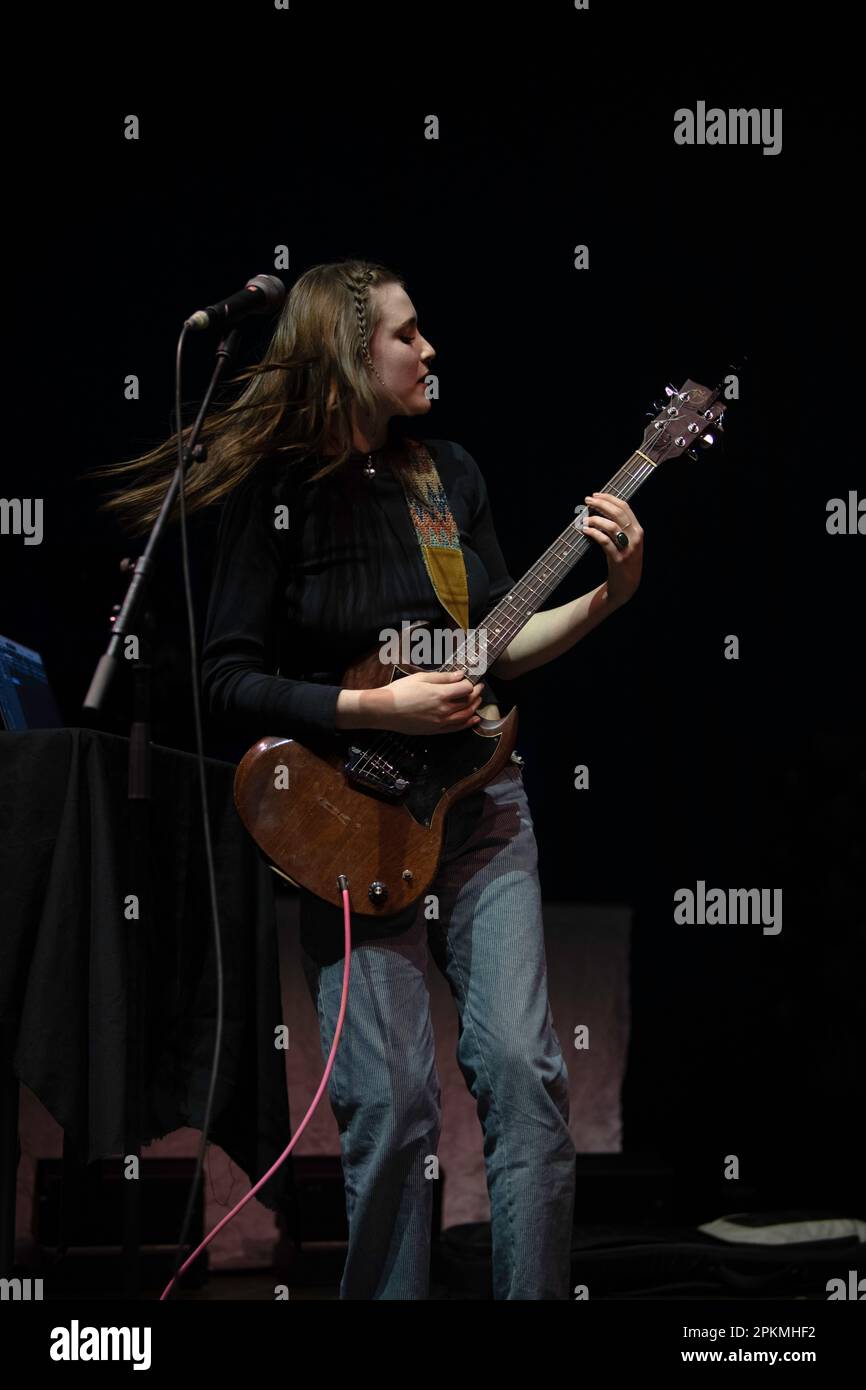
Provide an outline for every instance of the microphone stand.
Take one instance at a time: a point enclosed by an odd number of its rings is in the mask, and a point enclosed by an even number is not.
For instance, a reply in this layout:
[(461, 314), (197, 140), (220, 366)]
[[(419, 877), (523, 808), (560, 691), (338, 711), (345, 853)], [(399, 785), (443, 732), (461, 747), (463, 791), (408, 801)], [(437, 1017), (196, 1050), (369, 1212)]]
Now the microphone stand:
[[(124, 1162), (135, 1156), (138, 1179), (125, 1180), (122, 1163), (123, 1255), (124, 1296), (137, 1299), (141, 1293), (140, 1225), (141, 1221), (140, 1170), (143, 1095), (145, 1075), (142, 1029), (147, 1014), (141, 1003), (146, 996), (146, 969), (145, 932), (152, 913), (150, 890), (151, 878), (150, 835), (152, 742), (150, 720), (150, 614), (143, 610), (156, 555), (188, 464), (205, 460), (208, 449), (197, 441), (216, 386), (237, 349), (239, 333), (235, 327), (218, 344), (213, 372), (191, 431), (142, 555), (136, 560), (127, 593), (115, 619), (106, 651), (99, 659), (81, 708), (90, 711), (100, 710), (121, 661), (127, 658), (123, 646), (125, 638), (134, 636), (138, 614), (143, 631), (132, 667), (134, 684), (128, 760), (129, 866), (132, 892), (138, 897), (138, 916), (126, 923), (126, 975), (127, 1003), (124, 1111)], [(182, 434), (182, 421), (177, 419), (177, 433)]]

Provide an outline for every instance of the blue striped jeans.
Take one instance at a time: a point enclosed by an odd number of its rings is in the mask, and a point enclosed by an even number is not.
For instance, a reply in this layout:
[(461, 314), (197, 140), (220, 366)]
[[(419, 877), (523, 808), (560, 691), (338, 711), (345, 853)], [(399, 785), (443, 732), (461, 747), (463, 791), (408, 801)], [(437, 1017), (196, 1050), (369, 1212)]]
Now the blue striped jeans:
[[(354, 945), (346, 1018), (327, 1092), (339, 1129), (349, 1233), (348, 1250), (340, 1288), (340, 1299), (426, 1299), (429, 1294), (432, 1180), (441, 1127), (440, 1092), (426, 978), (428, 950), (447, 980), (459, 1011), (457, 1061), (480, 1115), (490, 1205), (494, 1299), (568, 1299), (575, 1179), (575, 1148), (569, 1132), (568, 1077), (549, 1006), (536, 840), (520, 767), (511, 761), (494, 781), (454, 806), (448, 817), (442, 859), (432, 886), (410, 910), (410, 922), (392, 935), (373, 935)], [(339, 1008), (343, 974), (342, 912), (302, 891), (300, 910), (302, 958), (308, 986), (318, 1012), (323, 1057), (330, 1052)], [(438, 897), (438, 920), (427, 920), (429, 893)]]

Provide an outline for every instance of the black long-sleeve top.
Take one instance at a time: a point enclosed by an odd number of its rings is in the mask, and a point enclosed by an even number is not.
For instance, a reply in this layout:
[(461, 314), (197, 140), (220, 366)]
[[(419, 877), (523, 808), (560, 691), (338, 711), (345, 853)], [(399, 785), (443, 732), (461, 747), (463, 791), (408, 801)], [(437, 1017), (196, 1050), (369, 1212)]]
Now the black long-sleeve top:
[[(309, 478), (324, 462), (318, 457), (293, 466), (276, 457), (262, 460), (225, 501), (219, 527), (216, 558), (202, 651), (202, 692), (208, 713), (255, 738), (271, 733), (300, 739), (335, 730), (340, 679), (347, 666), (381, 642), (382, 628), (400, 629), (402, 620), (428, 620), (434, 627), (454, 629), (456, 625), (438, 599), (426, 569), (400, 480), (378, 457), (375, 478), (363, 477), (364, 456), (357, 455), (342, 469), (312, 483)], [(457, 443), (443, 440), (424, 440), (435, 461), (459, 532), (467, 570), (471, 627), (478, 627), (490, 609), (514, 586), (497, 539), (484, 478), (475, 460)], [(288, 529), (275, 527), (276, 507), (288, 507)], [(496, 699), (487, 683), (482, 703)]]

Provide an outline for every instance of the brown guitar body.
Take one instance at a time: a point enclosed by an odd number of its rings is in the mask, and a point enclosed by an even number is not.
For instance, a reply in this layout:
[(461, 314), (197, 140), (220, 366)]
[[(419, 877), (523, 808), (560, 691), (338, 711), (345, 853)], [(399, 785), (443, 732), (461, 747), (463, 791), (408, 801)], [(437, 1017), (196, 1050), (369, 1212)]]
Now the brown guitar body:
[[(238, 766), (234, 786), (235, 804), (242, 822), (277, 872), (337, 907), (343, 905), (337, 876), (342, 873), (348, 877), (351, 909), (363, 915), (386, 917), (404, 910), (423, 894), (434, 879), (441, 856), (446, 813), (454, 803), (494, 779), (509, 760), (516, 741), (517, 711), (513, 708), (506, 717), (486, 718), (471, 728), (456, 733), (412, 736), (384, 730), (348, 730), (307, 745), (287, 737), (265, 736), (249, 749)], [(377, 649), (348, 669), (341, 680), (344, 688), (373, 689), (427, 667), (382, 662)]]

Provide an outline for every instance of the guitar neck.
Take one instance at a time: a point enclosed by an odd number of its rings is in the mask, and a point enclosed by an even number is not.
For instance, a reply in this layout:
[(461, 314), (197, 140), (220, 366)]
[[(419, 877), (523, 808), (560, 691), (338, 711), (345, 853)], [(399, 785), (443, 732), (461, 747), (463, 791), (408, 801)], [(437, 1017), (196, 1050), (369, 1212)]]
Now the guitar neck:
[[(486, 670), (491, 667), (514, 638), (594, 543), (579, 530), (588, 507), (581, 507), (574, 518), (503, 599), (494, 606), (481, 625), (482, 631), (486, 631)], [(624, 500), (630, 499), (657, 467), (639, 450), (633, 454), (602, 490)], [(485, 677), (473, 672), (471, 662), (467, 665), (465, 658), (467, 643), (462, 643), (453, 659), (438, 668), (446, 672), (466, 669), (467, 677), (477, 683)]]

